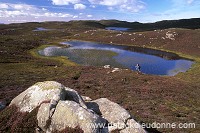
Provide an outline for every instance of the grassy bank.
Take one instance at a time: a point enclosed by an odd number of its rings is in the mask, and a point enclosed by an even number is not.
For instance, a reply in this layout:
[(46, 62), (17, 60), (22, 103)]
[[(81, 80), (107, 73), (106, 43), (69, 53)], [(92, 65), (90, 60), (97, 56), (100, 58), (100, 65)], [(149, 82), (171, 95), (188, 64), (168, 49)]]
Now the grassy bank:
[[(58, 42), (58, 44), (56, 43), (51, 44), (53, 45), (42, 45), (37, 48), (33, 49), (29, 51), (32, 56), (36, 58), (40, 58), (51, 61), (53, 60), (54, 61), (59, 61), (59, 62), (63, 64), (61, 65), (68, 66), (72, 66), (79, 65), (69, 60), (67, 57), (63, 56), (55, 57), (51, 57), (43, 56), (39, 55), (38, 51), (41, 50), (42, 50), (48, 47), (53, 46), (61, 46)], [(63, 45), (62, 47), (64, 47)]]

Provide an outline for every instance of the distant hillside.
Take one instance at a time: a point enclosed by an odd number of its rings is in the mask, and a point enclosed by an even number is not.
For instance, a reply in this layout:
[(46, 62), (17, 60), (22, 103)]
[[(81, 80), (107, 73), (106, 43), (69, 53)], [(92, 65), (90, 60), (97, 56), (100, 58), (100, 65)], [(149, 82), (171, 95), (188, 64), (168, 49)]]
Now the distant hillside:
[(137, 22), (129, 22), (125, 21), (113, 20), (100, 20), (99, 22), (107, 27), (122, 27), (129, 28), (133, 28), (138, 27), (136, 26), (142, 27), (144, 24)]
[(152, 26), (156, 28), (163, 28), (161, 29), (166, 28), (185, 28), (192, 29), (196, 29), (200, 28), (200, 18), (192, 18), (194, 19), (189, 19), (173, 20), (165, 20), (153, 23), (147, 24), (148, 25)]
[(80, 27), (84, 28), (82, 27), (88, 27), (101, 28), (105, 28), (105, 25), (97, 21), (93, 20), (81, 21), (82, 20), (77, 20), (75, 21), (69, 21), (68, 23), (71, 25)]
[(166, 20), (160, 21), (153, 23), (149, 23), (131, 22), (115, 20), (99, 20), (101, 21), (93, 20), (75, 20), (67, 22), (56, 21), (42, 22), (33, 22), (21, 23), (5, 24), (1, 24), (0, 22), (0, 28), (1, 30), (9, 27), (10, 28), (18, 28), (22, 26), (23, 24), (23, 28), (32, 29), (32, 30), (36, 28), (36, 27), (40, 27), (52, 29), (63, 29), (68, 27), (73, 28), (80, 29), (78, 30), (85, 29), (89, 29), (94, 28), (92, 29), (99, 28), (104, 29), (107, 27), (119, 27), (130, 28), (131, 31), (147, 31), (159, 29), (176, 28), (198, 29), (200, 28), (200, 18), (193, 18), (191, 19), (170, 20)]
[(102, 20), (98, 22), (108, 27), (123, 27), (130, 28), (134, 30), (151, 30), (158, 29), (175, 28), (183, 28), (192, 29), (196, 29), (200, 28), (200, 18), (191, 18), (193, 19), (188, 19), (172, 20), (166, 20), (160, 21), (153, 23), (144, 23), (134, 22), (130, 22), (114, 20)]

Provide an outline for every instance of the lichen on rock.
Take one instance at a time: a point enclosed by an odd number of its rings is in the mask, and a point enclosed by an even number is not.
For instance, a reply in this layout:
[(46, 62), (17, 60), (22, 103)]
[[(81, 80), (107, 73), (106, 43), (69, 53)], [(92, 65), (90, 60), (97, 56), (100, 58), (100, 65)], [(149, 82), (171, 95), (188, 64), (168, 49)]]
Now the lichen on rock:
[[(84, 101), (81, 95), (80, 95), (74, 90), (54, 81), (46, 81), (37, 83), (30, 87), (15, 98), (11, 102), (10, 106), (14, 105), (17, 106), (20, 112), (30, 112), (38, 107), (37, 118), (38, 123), (37, 132), (56, 132), (63, 131), (69, 128), (71, 129), (79, 127), (77, 129), (86, 133), (109, 133), (117, 129), (121, 133), (127, 132), (134, 133), (145, 133), (145, 130), (140, 127), (140, 126), (132, 129), (128, 128), (133, 124), (138, 124), (126, 110), (116, 103), (111, 101), (106, 98), (101, 98), (93, 101), (88, 97), (84, 96)], [(110, 126), (108, 124), (120, 124), (120, 127)]]

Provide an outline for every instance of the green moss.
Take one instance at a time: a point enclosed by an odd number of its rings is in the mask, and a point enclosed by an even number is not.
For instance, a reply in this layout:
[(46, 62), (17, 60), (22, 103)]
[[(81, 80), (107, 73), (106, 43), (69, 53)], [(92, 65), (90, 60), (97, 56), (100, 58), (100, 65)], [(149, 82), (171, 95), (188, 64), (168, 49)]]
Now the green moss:
[(41, 82), (34, 84), (40, 88), (42, 88), (42, 90), (51, 90), (58, 89), (62, 89), (61, 86), (61, 84), (55, 82), (49, 81), (44, 81), (46, 82)]
[(81, 71), (76, 71), (72, 77), (73, 79), (78, 80), (78, 79), (81, 75)]
[(196, 60), (195, 62), (189, 70), (185, 73), (180, 73), (177, 75), (176, 76), (176, 77), (191, 83), (194, 85), (197, 84), (195, 85), (200, 85), (200, 77), (199, 79), (200, 71), (200, 61)]
[(37, 58), (40, 58), (45, 59), (51, 61), (51, 60), (54, 61), (58, 61), (64, 65), (67, 66), (73, 66), (77, 65), (77, 64), (71, 61), (66, 57), (65, 56), (53, 57), (48, 57), (39, 55), (38, 51), (50, 46), (53, 46), (51, 45), (41, 45), (41, 46), (35, 49), (33, 49), (29, 51), (31, 55)]

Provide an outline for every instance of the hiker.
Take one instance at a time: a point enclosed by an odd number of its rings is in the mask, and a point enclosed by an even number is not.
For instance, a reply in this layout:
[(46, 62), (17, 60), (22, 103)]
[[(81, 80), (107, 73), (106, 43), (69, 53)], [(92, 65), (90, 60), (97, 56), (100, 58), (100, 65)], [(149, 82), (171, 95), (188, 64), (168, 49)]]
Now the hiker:
[(136, 71), (140, 73), (141, 73), (140, 68), (141, 70), (141, 67), (138, 63), (135, 67)]

